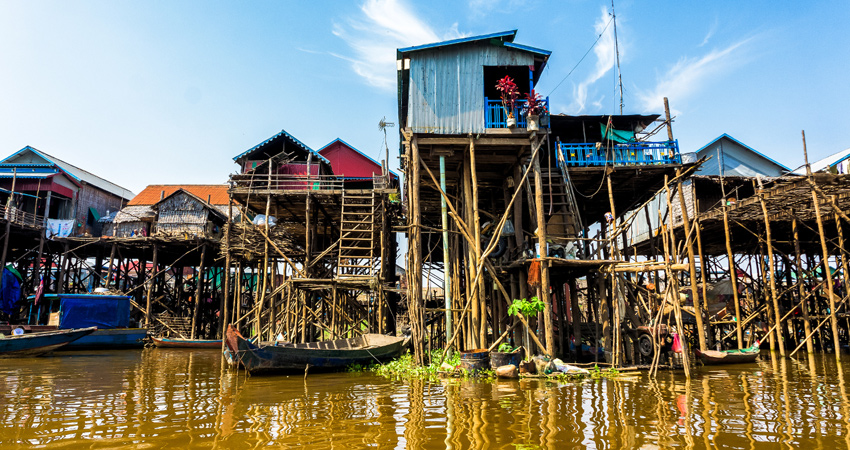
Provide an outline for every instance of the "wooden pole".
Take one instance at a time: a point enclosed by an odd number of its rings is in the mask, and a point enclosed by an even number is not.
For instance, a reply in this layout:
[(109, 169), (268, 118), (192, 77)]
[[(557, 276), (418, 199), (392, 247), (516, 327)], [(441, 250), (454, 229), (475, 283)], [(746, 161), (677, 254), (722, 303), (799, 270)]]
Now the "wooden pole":
[(808, 301), (804, 298), (806, 297), (805, 286), (805, 273), (802, 266), (801, 254), (798, 229), (797, 217), (793, 210), (791, 211), (792, 223), (792, 230), (795, 252), (795, 259), (797, 274), (798, 295), (799, 295), (802, 303), (801, 306), (804, 322), (803, 323), (805, 336), (810, 337), (805, 339), (807, 351), (810, 354), (814, 353), (814, 347), (811, 338), (811, 327), (808, 308)]
[[(544, 305), (543, 317), (545, 330), (545, 348), (550, 352), (550, 356), (554, 357), (554, 346), (555, 342), (551, 295), (550, 294), (550, 281), (548, 261), (544, 258), (547, 256), (547, 238), (546, 221), (544, 215), (543, 192), (542, 175), (540, 165), (540, 157), (538, 152), (532, 161), (535, 187), (534, 197), (537, 227), (537, 235), (539, 247), (541, 286), (541, 294)], [(534, 139), (537, 134), (533, 134), (531, 138)]]
[[(672, 289), (671, 297), (674, 307), (678, 332), (681, 334), (681, 342), (683, 349), (683, 362), (686, 378), (690, 378), (689, 355), (689, 346), (684, 334), (684, 328), (681, 317), (681, 306), (679, 303), (679, 289), (677, 279), (670, 268), (672, 264), (672, 258), (676, 258), (671, 250), (676, 249), (675, 234), (673, 225), (672, 204), (668, 176), (665, 175), (665, 186), (668, 211), (668, 220), (671, 222), (667, 229), (669, 233), (668, 245), (664, 246), (665, 252), (665, 260), (668, 266), (666, 273), (668, 293)], [(695, 309), (695, 316), (699, 316), (699, 311)]]
[(737, 270), (734, 258), (731, 241), (731, 236), (728, 217), (728, 206), (724, 197), (722, 206), (725, 239), (730, 277), (732, 287), (736, 321), (736, 335), (739, 350), (744, 348), (742, 324), (741, 307), (737, 283)]
[[(616, 368), (620, 363), (621, 345), (621, 327), (620, 294), (617, 281), (617, 277), (613, 272), (611, 275), (611, 299), (614, 318), (613, 323), (613, 364)], [(617, 240), (619, 236), (617, 224), (617, 218), (611, 178), (611, 173), (613, 169), (609, 168), (606, 174), (606, 178), (609, 201), (610, 212), (613, 218), (611, 235), (607, 238), (612, 248), (614, 258), (620, 260), (619, 246)]]
[(424, 318), (421, 308), (423, 307), (422, 292), (421, 214), (420, 203), (420, 158), (417, 140), (414, 136), (409, 147), (409, 157), (407, 161), (411, 178), (408, 182), (408, 210), (410, 226), (409, 230), (408, 277), (408, 297), (412, 339), (414, 352), (414, 357), (417, 364), (421, 365), (425, 363), (423, 330), (424, 324)]
[(153, 248), (151, 278), (148, 283), (146, 295), (145, 327), (145, 328), (149, 328), (151, 324), (151, 319), (152, 297), (154, 286), (156, 282), (158, 271), (157, 267), (158, 261), (158, 246), (154, 243)]
[[(698, 335), (698, 342), (702, 350), (707, 349), (705, 331), (702, 314), (703, 314), (702, 304), (697, 287), (696, 271), (694, 254), (693, 241), (690, 234), (691, 228), (688, 213), (687, 206), (683, 192), (681, 178), (677, 182), (678, 196), (680, 203), (688, 256), (689, 272), (691, 287), (691, 291), (695, 313), (695, 318)], [(677, 168), (676, 177), (680, 176), (681, 170)]]
[(224, 290), (219, 310), (221, 317), (219, 323), (219, 338), (224, 339), (226, 326), (230, 323), (230, 312), (229, 303), (231, 300), (230, 291), (232, 287), (230, 271), (232, 260), (230, 248), (231, 230), (233, 223), (232, 211), (233, 205), (232, 195), (229, 191), (228, 196), (228, 205), (227, 226), (225, 227), (224, 242), (225, 259), (224, 280)]
[[(841, 355), (836, 312), (836, 303), (832, 276), (829, 265), (829, 256), (820, 208), (820, 201), (814, 189), (811, 190), (816, 220), (820, 237), (824, 275), (826, 278), (828, 295), (830, 310), (830, 322), (834, 348), (836, 356), (836, 360), (840, 361)], [(814, 184), (814, 178), (808, 161), (805, 134), (804, 130), (802, 133), (804, 157), (808, 179)]]
[(195, 339), (197, 335), (197, 329), (199, 325), (199, 315), (201, 300), (201, 296), (203, 288), (204, 268), (205, 268), (204, 264), (206, 255), (207, 245), (203, 244), (200, 259), (199, 268), (197, 275), (196, 282), (195, 301), (192, 320), (191, 339)]
[[(475, 265), (478, 266), (482, 257), (480, 220), (479, 207), (479, 195), (477, 171), (474, 139), (470, 136), (469, 143), (469, 150), (470, 172), (472, 184), (471, 188), (472, 192), (472, 205), (474, 233), (476, 245), (475, 246)], [(487, 320), (486, 294), (484, 288), (484, 281), (483, 277), (479, 277), (478, 300), (478, 319), (476, 325), (478, 328), (478, 341), (481, 349), (486, 346), (488, 329)]]
[(785, 344), (782, 340), (782, 333), (778, 333), (782, 326), (779, 321), (782, 316), (779, 306), (776, 290), (775, 276), (776, 272), (773, 251), (771, 228), (764, 196), (763, 184), (760, 177), (757, 178), (759, 189), (758, 195), (762, 210), (766, 236), (767, 256), (768, 260), (767, 264), (768, 268), (769, 281), (769, 285), (774, 313), (774, 317), (777, 321), (777, 331), (775, 332), (776, 340), (779, 346), (781, 356), (785, 357), (786, 353)]

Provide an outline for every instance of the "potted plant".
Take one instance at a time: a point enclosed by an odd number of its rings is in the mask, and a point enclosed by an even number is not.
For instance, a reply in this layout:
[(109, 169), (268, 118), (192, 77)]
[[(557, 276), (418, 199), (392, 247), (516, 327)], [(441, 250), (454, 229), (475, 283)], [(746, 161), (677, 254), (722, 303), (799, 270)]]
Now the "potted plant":
[(516, 125), (516, 120), (514, 113), (516, 101), (519, 97), (520, 93), (513, 79), (508, 76), (506, 76), (499, 80), (496, 86), (496, 88), (500, 93), (502, 103), (506, 118), (506, 124), (508, 128), (514, 128)]
[(535, 131), (539, 130), (539, 117), (548, 113), (545, 100), (533, 89), (525, 95), (526, 101), (524, 106), (524, 110), (527, 117), (527, 130), (531, 131)]

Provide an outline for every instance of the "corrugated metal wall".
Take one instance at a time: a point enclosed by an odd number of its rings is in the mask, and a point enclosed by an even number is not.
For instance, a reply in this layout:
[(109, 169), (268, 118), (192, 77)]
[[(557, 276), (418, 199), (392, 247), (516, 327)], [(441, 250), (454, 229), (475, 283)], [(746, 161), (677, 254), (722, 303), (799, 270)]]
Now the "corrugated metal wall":
[(533, 55), (491, 45), (468, 45), (418, 52), (411, 55), (407, 125), (413, 132), (422, 133), (459, 134), (484, 132), (484, 93), (483, 66), (525, 66), (533, 64)]

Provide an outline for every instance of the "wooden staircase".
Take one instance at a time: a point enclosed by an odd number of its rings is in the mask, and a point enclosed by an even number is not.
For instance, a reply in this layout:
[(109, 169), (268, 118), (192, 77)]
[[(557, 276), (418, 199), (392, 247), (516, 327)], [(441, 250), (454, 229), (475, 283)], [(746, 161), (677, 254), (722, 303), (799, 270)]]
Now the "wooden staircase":
[(376, 204), (374, 194), (350, 194), (343, 191), (341, 219), (341, 235), (337, 268), (337, 278), (344, 278), (371, 277), (375, 276), (376, 270), (374, 263), (375, 256), (376, 224)]

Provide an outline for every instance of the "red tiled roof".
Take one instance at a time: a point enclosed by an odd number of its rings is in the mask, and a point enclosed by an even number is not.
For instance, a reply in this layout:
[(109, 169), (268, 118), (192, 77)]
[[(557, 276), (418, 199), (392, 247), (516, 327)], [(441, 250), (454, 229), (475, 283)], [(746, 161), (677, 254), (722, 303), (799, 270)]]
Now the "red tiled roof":
[(200, 198), (205, 201), (209, 198), (210, 205), (227, 205), (229, 197), (227, 191), (228, 185), (223, 184), (221, 185), (148, 185), (142, 192), (137, 195), (127, 204), (128, 206), (143, 205), (152, 205), (157, 203), (162, 198), (170, 195), (176, 191), (182, 189)]

